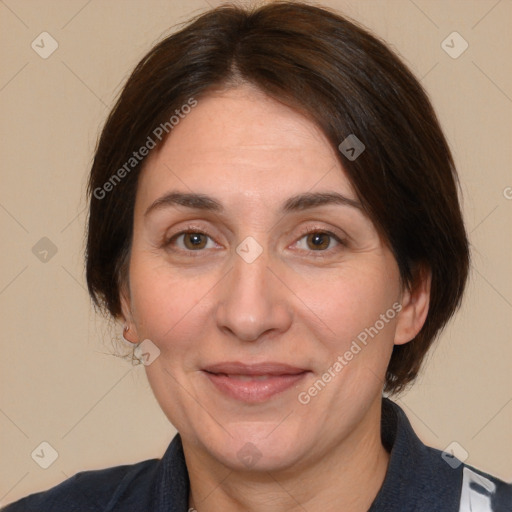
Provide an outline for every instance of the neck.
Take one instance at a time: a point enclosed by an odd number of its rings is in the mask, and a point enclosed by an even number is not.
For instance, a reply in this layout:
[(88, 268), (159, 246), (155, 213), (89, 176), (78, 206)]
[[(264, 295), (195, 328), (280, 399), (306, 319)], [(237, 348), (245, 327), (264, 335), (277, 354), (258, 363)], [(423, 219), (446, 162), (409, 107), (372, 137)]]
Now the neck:
[(353, 432), (325, 453), (313, 455), (304, 463), (280, 471), (258, 472), (235, 472), (220, 463), (194, 451), (188, 451), (184, 442), (184, 449), (190, 481), (190, 508), (199, 512), (212, 512), (220, 510), (228, 512), (270, 512), (286, 510), (293, 512), (325, 512), (347, 510), (354, 512), (366, 512), (370, 507), (384, 480), (389, 460), (389, 454), (382, 445), (380, 432), (381, 403), (379, 398)]

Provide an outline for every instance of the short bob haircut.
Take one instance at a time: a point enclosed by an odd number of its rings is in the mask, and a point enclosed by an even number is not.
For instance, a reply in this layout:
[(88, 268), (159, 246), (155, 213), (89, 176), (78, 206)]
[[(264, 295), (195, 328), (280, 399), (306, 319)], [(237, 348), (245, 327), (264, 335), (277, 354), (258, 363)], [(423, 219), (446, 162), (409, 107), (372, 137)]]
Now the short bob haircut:
[[(460, 304), (469, 269), (469, 246), (459, 203), (456, 171), (451, 153), (429, 99), (419, 82), (395, 54), (382, 42), (355, 23), (329, 10), (299, 2), (285, 1), (249, 8), (226, 4), (198, 16), (183, 28), (157, 44), (139, 63), (129, 78), (106, 122), (98, 142), (88, 185), (90, 208), (86, 252), (86, 269), (88, 289), (95, 305), (116, 318), (121, 317), (120, 290), (126, 284), (138, 177), (144, 165), (143, 151), (134, 155), (141, 147), (161, 144), (172, 128), (169, 119), (183, 106), (209, 92), (248, 83), (315, 122), (331, 143), (366, 212), (393, 253), (398, 265), (403, 286), (413, 289), (418, 278), (426, 270), (431, 272), (431, 290), (429, 311), (425, 324), (413, 341), (394, 347), (387, 371), (384, 392), (399, 393), (415, 379), (429, 347)], [(351, 133), (365, 144), (365, 151), (355, 160), (348, 159), (336, 148)]]

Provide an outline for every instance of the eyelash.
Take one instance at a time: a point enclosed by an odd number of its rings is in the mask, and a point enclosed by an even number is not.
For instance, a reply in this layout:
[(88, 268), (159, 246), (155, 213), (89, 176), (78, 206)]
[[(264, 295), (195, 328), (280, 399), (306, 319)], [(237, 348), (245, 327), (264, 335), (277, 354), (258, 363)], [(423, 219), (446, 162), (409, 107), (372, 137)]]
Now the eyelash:
[[(162, 247), (167, 248), (180, 236), (188, 234), (198, 234), (203, 235), (213, 240), (213, 237), (206, 231), (194, 226), (189, 226), (181, 231), (164, 240)], [(312, 234), (321, 234), (326, 235), (332, 238), (341, 246), (345, 246), (347, 245), (346, 241), (331, 231), (316, 227), (309, 228), (302, 231), (296, 243), (301, 240), (306, 236)], [(331, 253), (334, 249), (328, 249), (324, 250), (303, 250), (309, 255), (320, 258), (325, 257), (325, 253)], [(204, 250), (204, 249), (195, 250), (181, 249), (181, 248), (177, 250), (193, 257), (199, 257)]]
[[(213, 240), (213, 238), (210, 234), (203, 230), (192, 226), (190, 226), (185, 229), (173, 235), (169, 238), (165, 239), (162, 247), (166, 248), (170, 247), (173, 242), (179, 237), (183, 235), (190, 234), (198, 234), (203, 235)], [(205, 250), (189, 250), (180, 248), (178, 251), (187, 254), (188, 256), (195, 257), (201, 256), (201, 252)]]
[(306, 254), (319, 258), (324, 258), (330, 255), (340, 249), (340, 247), (346, 247), (346, 241), (331, 231), (317, 227), (311, 227), (301, 230), (299, 237), (295, 243), (301, 240), (305, 237), (311, 234), (319, 234), (326, 235), (335, 240), (338, 244), (337, 248), (332, 248), (324, 250), (313, 250), (307, 249), (305, 250)]

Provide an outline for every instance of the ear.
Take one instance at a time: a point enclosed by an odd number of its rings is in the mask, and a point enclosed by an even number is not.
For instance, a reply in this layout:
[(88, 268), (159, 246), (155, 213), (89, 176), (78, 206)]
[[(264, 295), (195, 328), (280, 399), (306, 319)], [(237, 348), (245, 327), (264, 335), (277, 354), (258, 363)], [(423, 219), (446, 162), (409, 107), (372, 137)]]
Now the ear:
[(122, 285), (120, 292), (120, 298), (122, 314), (122, 320), (125, 326), (123, 333), (124, 338), (128, 341), (135, 344), (139, 342), (138, 335), (133, 317), (131, 303), (130, 293), (128, 288), (126, 285)]
[(397, 318), (394, 345), (400, 345), (404, 344), (415, 338), (423, 326), (427, 317), (429, 308), (431, 285), (431, 269), (422, 266), (417, 269), (414, 281), (410, 289), (406, 288), (403, 289), (400, 303), (402, 307)]

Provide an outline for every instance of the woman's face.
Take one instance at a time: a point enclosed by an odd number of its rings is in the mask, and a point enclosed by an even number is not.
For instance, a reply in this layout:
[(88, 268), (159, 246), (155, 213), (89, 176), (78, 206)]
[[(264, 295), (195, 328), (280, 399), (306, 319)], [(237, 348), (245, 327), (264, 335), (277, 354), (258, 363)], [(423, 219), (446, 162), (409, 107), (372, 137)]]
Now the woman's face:
[(382, 385), (393, 345), (399, 335), (401, 291), (397, 263), (362, 209), (333, 149), (318, 129), (305, 118), (247, 85), (204, 97), (174, 129), (164, 145), (150, 154), (139, 181), (135, 209), (133, 241), (129, 271), (129, 290), (123, 300), (125, 314), (138, 341), (149, 339), (161, 352), (146, 368), (152, 389), (162, 409), (180, 433), (186, 445), (233, 468), (283, 469), (321, 457), (348, 438), (364, 431), (369, 415), (380, 403)]

